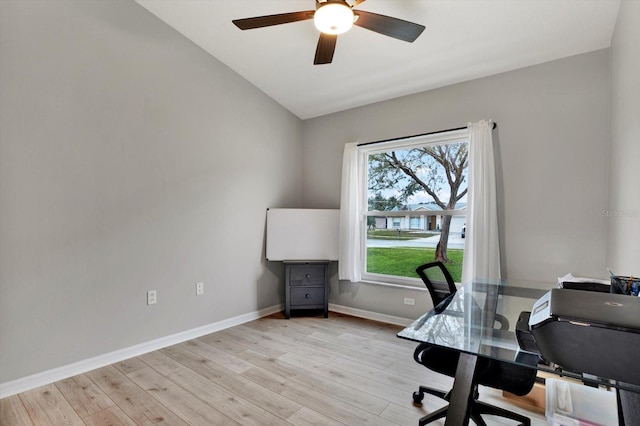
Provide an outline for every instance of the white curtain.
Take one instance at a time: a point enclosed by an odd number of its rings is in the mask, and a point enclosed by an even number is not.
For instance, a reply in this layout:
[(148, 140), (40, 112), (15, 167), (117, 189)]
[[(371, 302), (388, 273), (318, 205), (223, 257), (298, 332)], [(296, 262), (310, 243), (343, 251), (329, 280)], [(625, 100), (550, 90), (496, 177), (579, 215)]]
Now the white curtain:
[(363, 162), (356, 143), (347, 143), (344, 148), (342, 173), (339, 235), (339, 254), (338, 271), (339, 279), (355, 282), (361, 280), (361, 264), (362, 260), (361, 251), (361, 238), (363, 214), (361, 196), (361, 190), (363, 183), (362, 172)]
[(462, 274), (462, 284), (475, 278), (482, 279), (500, 279), (500, 258), (497, 211), (495, 168), (493, 145), (493, 122), (489, 120), (483, 120), (479, 122), (468, 124), (469, 135), (468, 198), (465, 246)]

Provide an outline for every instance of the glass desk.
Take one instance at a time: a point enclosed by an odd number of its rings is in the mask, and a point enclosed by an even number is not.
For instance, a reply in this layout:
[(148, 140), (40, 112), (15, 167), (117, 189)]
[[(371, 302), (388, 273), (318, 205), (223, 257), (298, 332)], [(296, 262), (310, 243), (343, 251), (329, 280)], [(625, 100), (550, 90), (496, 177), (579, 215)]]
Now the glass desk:
[(494, 282), (473, 281), (461, 287), (456, 293), (398, 333), (398, 337), (458, 350), (460, 356), (450, 400), (445, 425), (467, 425), (469, 421), (469, 412), (473, 386), (473, 377), (478, 357), (485, 357), (541, 369), (539, 357), (520, 351), (515, 334), (515, 328), (519, 315), (523, 311), (530, 311), (535, 301), (554, 287), (554, 284), (529, 282), (506, 281)]

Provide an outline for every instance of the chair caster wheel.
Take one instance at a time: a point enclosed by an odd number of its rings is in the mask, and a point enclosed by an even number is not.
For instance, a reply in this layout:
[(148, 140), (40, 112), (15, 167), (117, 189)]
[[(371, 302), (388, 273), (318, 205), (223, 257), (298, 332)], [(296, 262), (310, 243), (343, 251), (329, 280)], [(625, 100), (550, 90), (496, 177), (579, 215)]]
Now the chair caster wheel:
[(419, 391), (415, 391), (413, 394), (413, 400), (414, 404), (421, 404), (423, 400), (425, 394)]

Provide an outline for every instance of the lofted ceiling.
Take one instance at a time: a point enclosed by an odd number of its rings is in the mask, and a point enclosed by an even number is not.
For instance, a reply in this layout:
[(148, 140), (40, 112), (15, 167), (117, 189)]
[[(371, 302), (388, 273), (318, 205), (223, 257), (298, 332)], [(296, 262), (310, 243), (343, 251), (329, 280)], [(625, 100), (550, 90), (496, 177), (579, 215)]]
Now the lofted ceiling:
[(407, 43), (355, 26), (345, 34), (339, 35), (332, 64), (313, 66), (314, 55), (319, 34), (311, 20), (243, 31), (231, 23), (233, 19), (315, 9), (315, 0), (135, 0), (142, 6), (249, 81), (302, 120), (511, 70), (608, 47), (614, 31), (620, 0), (368, 0), (354, 8), (423, 24), (427, 28), (414, 43)]

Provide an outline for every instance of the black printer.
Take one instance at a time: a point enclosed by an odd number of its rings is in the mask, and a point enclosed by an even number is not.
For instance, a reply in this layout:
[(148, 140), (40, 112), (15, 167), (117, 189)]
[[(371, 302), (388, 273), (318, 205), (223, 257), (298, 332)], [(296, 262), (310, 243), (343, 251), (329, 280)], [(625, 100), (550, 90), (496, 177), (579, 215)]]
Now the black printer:
[[(635, 362), (640, 360), (640, 297), (606, 293), (564, 289), (553, 289), (535, 302), (528, 319), (528, 327), (539, 352), (546, 361), (552, 362), (566, 369), (632, 384), (640, 386), (640, 366)], [(527, 340), (519, 338), (519, 343)]]

